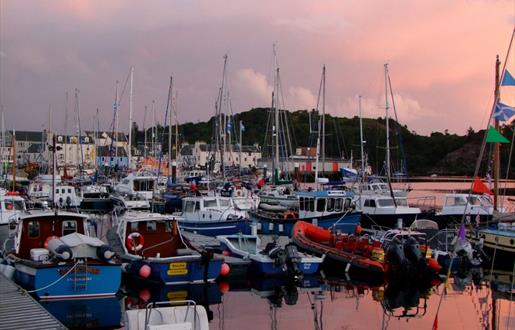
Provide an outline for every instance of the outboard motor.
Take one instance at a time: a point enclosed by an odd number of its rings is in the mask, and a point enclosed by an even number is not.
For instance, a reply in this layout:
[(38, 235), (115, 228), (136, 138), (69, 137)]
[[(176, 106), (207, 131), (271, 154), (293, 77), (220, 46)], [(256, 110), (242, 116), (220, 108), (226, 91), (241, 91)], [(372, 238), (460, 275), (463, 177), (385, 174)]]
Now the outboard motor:
[(285, 246), (286, 261), (285, 259), (285, 261), (287, 269), (289, 274), (294, 276), (295, 277), (302, 275), (302, 273), (299, 269), (298, 267), (298, 263), (300, 259), (297, 247), (293, 244), (289, 244)]
[(283, 289), (284, 293), (284, 301), (286, 304), (292, 306), (297, 304), (299, 294), (296, 285), (293, 283), (287, 283)]
[(409, 262), (417, 267), (417, 269), (421, 270), (425, 269), (427, 265), (425, 259), (420, 250), (420, 246), (417, 240), (413, 237), (409, 237), (404, 243), (404, 253), (406, 257)]
[(65, 261), (71, 260), (73, 257), (73, 253), (70, 247), (62, 242), (61, 240), (57, 239), (52, 239), (48, 241), (48, 249), (59, 259)]
[(96, 253), (98, 257), (102, 260), (107, 261), (111, 260), (115, 255), (116, 253), (107, 245), (102, 245), (98, 247), (97, 248)]
[(386, 252), (386, 259), (390, 265), (394, 266), (395, 267), (401, 267), (405, 265), (406, 261), (406, 259), (404, 251), (402, 247), (401, 243), (397, 238), (393, 240), (388, 245)]

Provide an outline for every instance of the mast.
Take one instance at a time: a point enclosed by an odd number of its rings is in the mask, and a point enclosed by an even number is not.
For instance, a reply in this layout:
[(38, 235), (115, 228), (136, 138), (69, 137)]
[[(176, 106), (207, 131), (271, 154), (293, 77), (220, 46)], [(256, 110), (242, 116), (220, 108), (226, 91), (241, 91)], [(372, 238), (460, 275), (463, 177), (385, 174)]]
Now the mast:
[[(362, 97), (360, 94), (358, 97), (359, 121), (360, 125), (360, 142), (361, 162), (361, 175), (362, 183), (364, 180), (365, 170), (364, 149), (363, 131), (362, 112)], [(361, 186), (360, 184), (360, 188), (361, 190)]]
[(388, 91), (388, 64), (384, 64), (385, 84), (385, 109), (386, 131), (386, 169), (387, 179), (390, 183), (390, 146), (389, 125), (389, 112)]
[(130, 80), (129, 101), (129, 121), (128, 152), (128, 169), (132, 168), (131, 167), (132, 161), (132, 133), (133, 111), (133, 82), (134, 70), (134, 66), (131, 66), (130, 73)]
[(75, 89), (76, 112), (77, 138), (78, 136), (77, 147), (78, 147), (77, 151), (77, 155), (78, 163), (77, 161), (79, 172), (79, 177), (83, 176), (82, 175), (81, 170), (82, 172), (83, 162), (83, 157), (82, 142), (81, 137), (80, 116), (80, 101), (79, 97), (80, 93), (79, 89)]
[(176, 91), (175, 102), (175, 104), (173, 108), (174, 109), (175, 119), (175, 158), (176, 162), (178, 160), (179, 150), (179, 141), (178, 128), (179, 122), (178, 124), (177, 109), (178, 91)]
[(1, 131), (2, 129), (1, 136), (2, 142), (1, 147), (2, 163), (2, 167), (1, 171), (2, 179), (3, 181), (5, 178), (6, 166), (4, 159), (5, 151), (5, 142), (6, 144), (5, 137), (5, 127), (4, 108), (2, 104), (1, 107)]
[[(172, 151), (172, 116), (173, 100), (172, 102), (173, 96), (173, 76), (171, 76), (170, 79), (169, 91), (168, 96), (167, 104), (168, 126), (168, 161), (167, 170), (168, 177), (167, 179), (169, 183), (171, 179)], [(168, 107), (170, 107), (170, 112), (168, 115)]]
[[(275, 168), (273, 172), (274, 179), (274, 183), (277, 184), (279, 176), (279, 161), (280, 157), (279, 138), (279, 129), (280, 121), (279, 117), (278, 100), (278, 81), (277, 77), (279, 76), (279, 68), (276, 68), (276, 75), (274, 83), (275, 93), (272, 94), (273, 98), (273, 104), (275, 117), (275, 126), (274, 124), (275, 132)], [(274, 99), (275, 94), (275, 101)]]
[(242, 172), (242, 141), (243, 125), (241, 120), (240, 119), (239, 126), (239, 163), (239, 172), (241, 178)]
[(152, 139), (152, 147), (153, 157), (155, 158), (157, 153), (156, 140), (157, 133), (156, 120), (155, 101), (156, 100), (152, 100), (152, 105), (151, 109), (153, 116), (153, 120)]
[[(497, 141), (494, 145), (493, 159), (494, 167), (494, 210), (498, 209), (499, 180), (500, 172), (500, 145)], [(499, 55), (496, 56), (495, 71), (495, 98), (497, 104), (500, 98), (500, 65), (501, 63), (499, 59)], [(499, 132), (499, 121), (494, 118), (495, 130)]]
[[(17, 166), (16, 147), (16, 138), (15, 131), (13, 128), (12, 147), (12, 158), (13, 162), (12, 175), (13, 179), (12, 186), (12, 190), (13, 192), (16, 191), (16, 170)], [(54, 189), (53, 189), (54, 191), (56, 190)]]
[(147, 111), (148, 109), (146, 105), (145, 104), (144, 111), (143, 125), (144, 137), (144, 149), (143, 147), (144, 155), (144, 159), (146, 159), (147, 153), (147, 138), (146, 123)]
[[(114, 135), (112, 138), (114, 142), (115, 150), (115, 159), (117, 160), (118, 154), (117, 151), (118, 151), (117, 146), (118, 148), (118, 132), (119, 126), (118, 109), (119, 105), (118, 86), (119, 82), (120, 81), (116, 80), (115, 103), (114, 104), (115, 118)], [(117, 161), (115, 162), (118, 163)]]
[(326, 83), (326, 68), (324, 64), (323, 68), (322, 79), (323, 86), (322, 103), (322, 132), (321, 142), (322, 174), (326, 173), (325, 172), (325, 105)]
[(97, 151), (98, 146), (97, 142), (99, 133), (99, 125), (100, 127), (99, 120), (99, 110), (97, 107), (96, 112), (96, 128), (95, 132), (94, 151), (95, 151), (94, 156), (95, 154), (94, 160), (95, 172), (97, 173), (98, 169), (97, 156), (98, 158)]
[[(65, 132), (64, 134), (65, 136), (64, 141), (66, 147), (66, 139), (68, 138), (68, 113), (69, 95), (67, 90), (65, 93), (65, 101), (66, 99), (65, 108), (65, 129), (64, 127)], [(64, 166), (66, 169), (67, 161), (67, 149), (69, 148), (65, 147), (64, 150)]]

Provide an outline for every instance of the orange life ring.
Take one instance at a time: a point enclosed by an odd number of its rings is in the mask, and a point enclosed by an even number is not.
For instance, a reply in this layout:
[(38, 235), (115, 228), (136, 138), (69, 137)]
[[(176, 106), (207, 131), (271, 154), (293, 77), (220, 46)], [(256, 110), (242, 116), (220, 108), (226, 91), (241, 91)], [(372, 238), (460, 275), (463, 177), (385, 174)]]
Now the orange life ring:
[(59, 239), (59, 236), (53, 235), (48, 237), (47, 237), (44, 243), (44, 248), (48, 249), (49, 243), (50, 240), (55, 239)]
[[(132, 251), (139, 251), (143, 248), (144, 244), (144, 237), (138, 232), (131, 232), (127, 237), (126, 244), (128, 249)], [(138, 240), (137, 245), (136, 243), (136, 239)]]
[(283, 216), (283, 219), (294, 219), (298, 218), (298, 216), (296, 212), (292, 211), (286, 211)]

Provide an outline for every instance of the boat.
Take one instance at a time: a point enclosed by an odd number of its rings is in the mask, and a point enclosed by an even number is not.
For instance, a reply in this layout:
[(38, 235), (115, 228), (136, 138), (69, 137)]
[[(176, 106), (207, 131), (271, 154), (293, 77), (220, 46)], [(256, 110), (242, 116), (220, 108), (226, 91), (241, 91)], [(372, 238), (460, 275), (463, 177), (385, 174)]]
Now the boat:
[(127, 275), (156, 284), (163, 285), (195, 283), (214, 281), (220, 274), (223, 258), (208, 251), (196, 248), (182, 235), (176, 220), (173, 216), (144, 212), (126, 212), (123, 216), (119, 217), (116, 229), (108, 231), (107, 237), (118, 256), (124, 263), (123, 269)]
[[(144, 330), (173, 329), (209, 330), (208, 316), (204, 306), (198, 305), (191, 299), (186, 301), (166, 301), (149, 303), (144, 309), (127, 310), (125, 313), (124, 322), (126, 330)], [(167, 305), (169, 307), (158, 307)], [(181, 306), (175, 306), (179, 304)]]
[(361, 217), (361, 212), (356, 211), (352, 200), (354, 196), (351, 192), (345, 191), (327, 190), (329, 191), (318, 191), (298, 192), (294, 195), (299, 199), (299, 208), (282, 212), (268, 212), (259, 209), (256, 211), (248, 211), (251, 219), (257, 222), (258, 226), (258, 232), (262, 234), (271, 234), (283, 236), (291, 236), (294, 224), (298, 221), (308, 222), (324, 228), (334, 228), (343, 232), (350, 233), (354, 232), (356, 226), (359, 222)]
[(438, 224), (440, 228), (443, 228), (461, 223), (463, 216), (467, 217), (469, 221), (479, 222), (481, 224), (485, 224), (492, 221), (494, 210), (493, 203), (491, 197), (487, 194), (450, 193), (444, 196), (442, 209), (434, 215), (434, 219)]
[(262, 275), (290, 275), (294, 277), (298, 277), (304, 275), (308, 275), (316, 273), (320, 265), (323, 261), (323, 258), (311, 256), (298, 251), (296, 246), (290, 243), (282, 246), (276, 242), (271, 242), (262, 247), (260, 238), (256, 235), (248, 235), (238, 234), (234, 235), (216, 236), (221, 243), (222, 247), (228, 255), (251, 261), (251, 272), (256, 272)]
[(391, 196), (380, 193), (367, 193), (357, 197), (356, 204), (358, 205), (358, 209), (362, 211), (361, 224), (364, 228), (372, 228), (376, 226), (392, 228), (412, 225), (410, 224), (422, 215), (420, 208), (412, 207), (408, 206), (408, 201), (406, 197), (398, 197), (392, 198)]
[(176, 214), (181, 229), (208, 236), (225, 235), (229, 235), (239, 233), (250, 233), (250, 222), (248, 218), (247, 212), (244, 208), (248, 206), (244, 202), (231, 197), (213, 196), (197, 196), (195, 197), (187, 197), (183, 198), (183, 205), (182, 212)]
[(15, 193), (7, 192), (0, 196), (0, 250), (2, 250), (2, 244), (9, 236), (10, 231), (17, 225), (19, 217), (27, 211), (24, 198)]
[(482, 246), (486, 253), (491, 259), (491, 263), (500, 269), (505, 268), (508, 270), (512, 269), (515, 262), (515, 220), (511, 219), (511, 221), (506, 220), (493, 223), (488, 226), (474, 229), (471, 233), (471, 238)]
[(65, 212), (44, 211), (38, 213), (25, 215), (20, 218), (14, 238), (14, 250), (7, 252), (7, 259), (15, 268), (14, 278), (21, 286), (41, 299), (59, 299), (90, 298), (114, 296), (119, 289), (121, 278), (121, 264), (114, 259), (115, 254), (110, 247), (98, 239), (88, 236), (87, 216), (75, 213)]
[(342, 265), (341, 268), (348, 272), (352, 269), (371, 272), (373, 274), (383, 276), (388, 270), (388, 265), (385, 261), (385, 254), (380, 241), (369, 236), (359, 237), (353, 234), (349, 234), (333, 231), (305, 222), (298, 221), (293, 228), (292, 240), (301, 250), (318, 255), (324, 255), (327, 259)]
[(298, 208), (298, 199), (293, 193), (293, 188), (288, 185), (282, 186), (269, 186), (258, 193), (259, 198), (261, 203), (266, 205), (270, 205), (289, 208)]
[(120, 182), (113, 187), (114, 191), (119, 193), (119, 194), (137, 197), (144, 200), (151, 200), (157, 187), (158, 180), (156, 176), (152, 174), (142, 173), (130, 173), (127, 177), (123, 178)]

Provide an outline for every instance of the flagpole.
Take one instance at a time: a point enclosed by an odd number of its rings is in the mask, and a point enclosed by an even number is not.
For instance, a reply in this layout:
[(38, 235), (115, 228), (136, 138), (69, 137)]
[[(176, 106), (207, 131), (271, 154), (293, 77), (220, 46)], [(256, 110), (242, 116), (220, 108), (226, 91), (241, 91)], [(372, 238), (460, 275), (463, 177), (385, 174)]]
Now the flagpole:
[(241, 159), (242, 153), (242, 134), (243, 130), (242, 121), (240, 120), (239, 126), (240, 130), (239, 139), (239, 168), (240, 178), (242, 175), (242, 157)]

